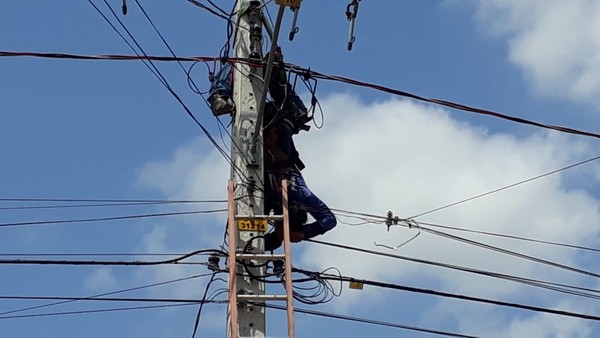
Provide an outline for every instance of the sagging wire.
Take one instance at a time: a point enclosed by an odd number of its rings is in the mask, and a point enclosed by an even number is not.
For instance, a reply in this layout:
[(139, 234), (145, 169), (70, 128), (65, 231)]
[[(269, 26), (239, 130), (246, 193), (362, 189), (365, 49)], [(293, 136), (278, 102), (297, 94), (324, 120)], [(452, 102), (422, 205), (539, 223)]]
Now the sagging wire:
[(375, 242), (374, 243), (375, 246), (380, 247), (386, 248), (391, 250), (396, 251), (401, 247), (409, 243), (418, 237), (421, 233), (421, 229), (419, 228), (417, 228), (418, 232), (410, 238), (397, 245), (393, 246), (389, 246), (384, 244), (382, 244)]
[[(335, 297), (340, 297), (342, 290), (342, 281), (339, 288), (334, 287), (330, 281), (320, 277), (329, 271), (334, 270), (336, 274), (341, 276), (341, 272), (336, 267), (331, 267), (321, 272), (310, 272), (292, 267), (292, 272), (303, 275), (305, 278), (297, 278), (293, 279), (293, 298), (302, 303), (311, 305), (322, 304), (329, 302)], [(285, 286), (285, 278), (283, 274), (278, 272), (266, 273), (262, 276), (255, 275), (250, 269), (260, 267), (275, 261), (270, 261), (260, 264), (254, 264), (244, 260), (238, 260), (237, 263), (241, 264), (249, 277), (264, 283), (275, 284), (281, 284)], [(307, 285), (301, 285), (304, 283), (314, 283)]]

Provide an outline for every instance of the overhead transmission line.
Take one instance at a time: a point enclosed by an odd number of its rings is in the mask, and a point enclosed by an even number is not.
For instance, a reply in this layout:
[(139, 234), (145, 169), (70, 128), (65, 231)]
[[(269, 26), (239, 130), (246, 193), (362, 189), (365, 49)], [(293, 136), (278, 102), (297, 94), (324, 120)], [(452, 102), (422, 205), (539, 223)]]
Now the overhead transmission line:
[[(47, 199), (4, 199), (0, 198), (0, 202), (7, 202), (14, 206), (0, 207), (0, 211), (17, 210), (51, 209), (89, 208), (98, 208), (139, 206), (163, 205), (184, 204), (217, 203), (226, 203), (226, 200), (189, 201), (146, 201), (114, 202), (103, 203), (96, 200), (91, 200), (92, 202), (72, 204), (74, 203), (71, 201), (66, 201)], [(21, 205), (23, 204), (36, 204), (34, 205)], [(17, 202), (20, 206), (15, 206)]]
[[(586, 314), (540, 307), (515, 303), (501, 301), (469, 296), (426, 289), (404, 286), (396, 284), (363, 279), (357, 279), (351, 277), (318, 273), (321, 278), (332, 280), (338, 280), (346, 282), (356, 282), (377, 287), (391, 289), (413, 292), (463, 300), (478, 302), (495, 305), (521, 309), (558, 315), (578, 318), (597, 321), (600, 321), (600, 316)], [(294, 268), (295, 271), (298, 272), (314, 274), (315, 272)]]
[[(406, 227), (410, 222), (411, 226), (425, 225), (452, 230), (471, 233), (480, 234), (517, 240), (526, 241), (534, 243), (549, 245), (596, 252), (600, 252), (600, 249), (570, 244), (525, 237), (494, 232), (476, 230), (464, 228), (418, 221), (411, 219), (402, 219), (398, 218), (398, 222), (405, 222), (407, 225), (401, 225)], [(377, 215), (351, 211), (342, 209), (330, 208), (337, 217), (357, 218), (363, 222), (356, 224), (349, 224), (354, 226), (368, 224), (377, 224), (375, 225), (385, 224), (389, 219), (387, 216)]]
[[(12, 310), (8, 311), (0, 312), (0, 319), (5, 315), (37, 309), (51, 307), (82, 300), (92, 300), (98, 298), (117, 294), (124, 293), (166, 285), (199, 278), (208, 276), (213, 274), (212, 272), (210, 273), (201, 274), (155, 283), (114, 291), (98, 294), (86, 297), (79, 297), (75, 298), (71, 297), (65, 297), (65, 299), (60, 299), (60, 301)], [(32, 297), (24, 298), (9, 298), (12, 296), (0, 296), (0, 299), (32, 299)], [(34, 298), (37, 300), (59, 300), (57, 299), (44, 299)], [(133, 301), (137, 302), (142, 300), (137, 298)]]
[(597, 299), (600, 290), (589, 289), (557, 283), (550, 282), (534, 279), (499, 273), (439, 262), (416, 258), (398, 255), (360, 248), (341, 244), (319, 241), (312, 239), (306, 241), (322, 245), (379, 256), (402, 260), (459, 271), (470, 273), (478, 275), (510, 281), (526, 285), (572, 295), (590, 298)]
[[(32, 314), (14, 315), (10, 316), (0, 317), (0, 319), (12, 319), (29, 318), (40, 317), (61, 316), (68, 315), (91, 314), (113, 312), (130, 311), (139, 310), (154, 309), (169, 308), (195, 305), (200, 303), (200, 301), (193, 301), (195, 302), (170, 304), (141, 306), (129, 307), (111, 308), (105, 309), (87, 310), (69, 311), (48, 313)], [(204, 303), (209, 303), (224, 304), (230, 302), (227, 300), (208, 300)]]
[[(346, 315), (342, 315), (328, 312), (319, 311), (294, 307), (294, 312), (317, 316), (354, 322), (394, 328), (427, 333), (438, 335), (453, 337), (476, 338), (476, 336), (467, 335), (445, 331), (424, 328), (389, 322)], [(280, 310), (286, 310), (286, 306), (264, 303), (252, 303), (256, 306)]]
[(591, 132), (583, 131), (567, 127), (545, 124), (522, 118), (499, 113), (489, 110), (477, 108), (462, 104), (440, 99), (423, 97), (418, 95), (384, 86), (336, 75), (327, 75), (313, 70), (291, 65), (285, 65), (289, 71), (312, 78), (329, 80), (372, 89), (383, 92), (412, 99), (419, 101), (431, 103), (449, 108), (503, 119), (522, 124), (524, 124), (571, 134), (596, 138), (600, 138), (600, 134)]
[(573, 164), (554, 170), (533, 177), (499, 188), (455, 202), (436, 208), (426, 211), (410, 217), (408, 217), (412, 219), (445, 209), (451, 207), (473, 200), (505, 190), (526, 183), (548, 176), (585, 164), (598, 160), (600, 156), (597, 156), (574, 164)]
[(117, 216), (106, 217), (90, 218), (73, 219), (53, 220), (17, 222), (0, 223), (0, 227), (30, 226), (35, 225), (62, 224), (72, 223), (95, 222), (109, 221), (133, 219), (174, 216), (206, 214), (225, 212), (228, 210), (226, 209), (214, 209), (210, 210), (192, 211), (162, 213), (146, 214), (133, 215)]
[[(231, 164), (233, 169), (239, 171), (234, 164), (230, 156), (224, 151), (206, 128), (195, 116), (191, 110), (177, 93), (170, 85), (166, 79), (150, 59), (146, 60), (142, 59), (145, 65), (155, 76), (167, 90), (176, 100), (180, 104), (187, 114), (197, 125), (213, 145), (221, 154), (229, 164)], [(109, 9), (115, 19), (125, 31), (141, 52), (138, 52), (124, 36), (114, 25), (102, 11), (94, 4), (92, 0), (87, 0), (93, 7), (105, 20), (111, 27), (125, 42), (137, 56), (143, 55), (147, 58), (147, 54), (139, 44), (135, 38), (108, 3), (107, 0), (103, 0), (105, 4)]]
[(457, 231), (479, 234), (497, 237), (501, 237), (516, 240), (524, 241), (541, 244), (563, 247), (582, 250), (588, 251), (599, 252), (600, 254), (600, 249), (576, 245), (543, 240), (524, 237), (520, 236), (504, 234), (493, 232), (477, 230), (463, 228), (445, 225), (431, 223), (425, 222), (417, 222), (418, 224), (422, 224), (434, 227)]
[(194, 5), (207, 11), (215, 16), (225, 20), (229, 22), (232, 21), (230, 17), (229, 13), (228, 13), (220, 7), (215, 4), (210, 0), (208, 0), (210, 4), (214, 6), (217, 10), (217, 11), (214, 10), (198, 1), (194, 0), (186, 0), (190, 3)]
[[(499, 118), (513, 122), (561, 132), (571, 134), (596, 138), (600, 138), (600, 134), (567, 127), (547, 124), (525, 119), (496, 112), (441, 99), (423, 97), (418, 95), (384, 86), (336, 75), (329, 75), (305, 68), (290, 64), (285, 65), (287, 70), (307, 78), (321, 79), (344, 83), (360, 87), (368, 88), (416, 100), (430, 103), (458, 110)], [(132, 60), (179, 61), (205, 61), (224, 60), (220, 57), (193, 57), (181, 58), (149, 56), (99, 55), (94, 56), (73, 54), (42, 53), (28, 52), (16, 52), (0, 51), (0, 57), (7, 57), (24, 56), (54, 58), (69, 59), (123, 60)], [(259, 66), (263, 63), (255, 60), (246, 59), (226, 58), (230, 62), (244, 62), (255, 66)]]
[(0, 202), (78, 202), (101, 203), (123, 203), (124, 205), (131, 204), (170, 204), (193, 203), (220, 203), (227, 202), (227, 200), (218, 200), (214, 199), (210, 200), (174, 200), (152, 199), (77, 199), (55, 198), (0, 198)]
[(210, 249), (201, 249), (203, 250), (198, 250), (173, 258), (164, 260), (154, 261), (113, 261), (91, 260), (52, 260), (30, 259), (0, 259), (0, 265), (81, 265), (121, 266), (151, 266), (171, 264), (180, 264), (181, 261), (196, 255), (205, 254), (211, 254), (215, 255), (226, 256), (226, 253), (220, 250)]
[[(213, 299), (201, 301), (189, 299), (161, 299), (151, 298), (147, 299), (135, 298), (124, 300), (123, 301), (138, 302), (170, 302), (175, 304), (141, 306), (90, 310), (68, 311), (45, 313), (16, 315), (8, 316), (0, 316), (0, 320), (5, 319), (13, 319), (43, 317), (85, 314), (150, 309), (197, 305), (198, 304), (218, 304), (227, 303), (229, 300), (215, 300)], [(294, 312), (354, 322), (407, 330), (422, 332), (453, 337), (476, 337), (474, 336), (466, 335), (455, 333), (400, 324), (395, 323), (352, 316), (343, 315), (326, 312), (304, 309), (295, 307)], [(256, 303), (253, 305), (280, 310), (286, 310), (284, 306), (262, 303)], [(26, 299), (47, 299), (50, 297), (30, 297)], [(81, 299), (81, 300), (104, 301), (104, 299)], [(74, 300), (80, 300), (75, 297), (64, 297), (65, 299)], [(112, 301), (121, 301), (117, 299)]]
[(451, 234), (421, 226), (420, 224), (416, 223), (419, 229), (438, 236), (450, 239), (471, 245), (509, 255), (527, 260), (541, 264), (546, 265), (564, 270), (597, 278), (600, 278), (600, 274), (566, 265), (554, 262), (529, 255), (487, 244)]

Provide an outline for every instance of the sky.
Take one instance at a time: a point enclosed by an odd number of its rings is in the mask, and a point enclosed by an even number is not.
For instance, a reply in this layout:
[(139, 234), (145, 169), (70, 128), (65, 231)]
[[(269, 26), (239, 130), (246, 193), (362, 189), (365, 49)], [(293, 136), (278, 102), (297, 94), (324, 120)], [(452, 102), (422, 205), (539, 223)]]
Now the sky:
[[(382, 216), (389, 212), (422, 225), (422, 229), (363, 222), (338, 211), (338, 227), (317, 239), (411, 259), (394, 259), (305, 242), (292, 245), (293, 266), (320, 272), (333, 267), (346, 276), (600, 317), (593, 299), (413, 261), (420, 260), (586, 288), (591, 294), (599, 291), (597, 251), (572, 248), (599, 249), (600, 181), (598, 161), (592, 161), (440, 210), (433, 210), (597, 157), (596, 140), (461, 111), (339, 83), (319, 79), (317, 94), (322, 110), (310, 131), (296, 135), (296, 143), (306, 167), (303, 173), (310, 188), (333, 209)], [(0, 122), (0, 259), (22, 259), (154, 261), (200, 249), (219, 249), (227, 216), (224, 212), (86, 222), (80, 220), (227, 209), (224, 202), (108, 205), (85, 200), (167, 200), (224, 201), (231, 168), (181, 106), (141, 62), (0, 57)], [(293, 15), (286, 10), (280, 44), (288, 62), (324, 73), (344, 76), (431, 98), (442, 99), (543, 123), (594, 132), (600, 131), (600, 107), (595, 99), (600, 93), (600, 2), (587, 0), (518, 0), (360, 1), (352, 52), (346, 49), (349, 25), (344, 13), (349, 0), (304, 1), (298, 17), (299, 30), (292, 42), (287, 39)], [(191, 337), (198, 306), (113, 310), (157, 303), (80, 301), (25, 310), (51, 301), (5, 299), (14, 296), (85, 297), (166, 282), (171, 283), (112, 295), (116, 297), (201, 299), (211, 271), (201, 264), (145, 266), (0, 265), (0, 336), (5, 337)], [(460, 334), (484, 337), (599, 337), (598, 321), (369, 286), (356, 291), (343, 284), (341, 295), (322, 305), (295, 304), (302, 308)], [(134, 54), (89, 2), (1, 1), (0, 6), (0, 51), (87, 54)], [(145, 0), (142, 5), (177, 56), (217, 56), (226, 39), (226, 22), (185, 0), (171, 1)], [(427, 333), (297, 314), (297, 337), (432, 337)], [(186, 75), (177, 63), (155, 63), (169, 83), (223, 149), (231, 148), (226, 130), (230, 117), (213, 118), (202, 97), (189, 88)], [(128, 15), (120, 15), (121, 1), (107, 0), (148, 55), (171, 55), (133, 0), (128, 1)], [(225, 337), (226, 305), (205, 304), (196, 336)], [(285, 337), (285, 316), (277, 310), (267, 310), (267, 336)], [(193, 67), (190, 76), (202, 91), (209, 88), (207, 67), (201, 62)], [(570, 245), (566, 247), (434, 227), (438, 225)], [(504, 253), (430, 233), (425, 227), (502, 249)], [(539, 258), (556, 266), (508, 255), (508, 251)], [(116, 25), (103, 0), (91, 1)], [(216, 4), (230, 11), (235, 1), (215, 0)], [(227, 285), (218, 279), (209, 290), (217, 292)], [(309, 103), (310, 93), (299, 85), (297, 92)], [(205, 263), (207, 256), (199, 256), (187, 262)], [(275, 20), (276, 4), (265, 6)], [(419, 234), (415, 239), (395, 250), (388, 248), (398, 245)]]

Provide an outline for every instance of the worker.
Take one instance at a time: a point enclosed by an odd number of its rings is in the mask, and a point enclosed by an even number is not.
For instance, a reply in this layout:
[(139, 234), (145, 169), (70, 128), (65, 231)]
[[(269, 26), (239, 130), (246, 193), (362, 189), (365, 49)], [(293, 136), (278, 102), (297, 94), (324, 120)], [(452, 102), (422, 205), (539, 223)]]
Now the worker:
[[(300, 171), (304, 166), (295, 147), (292, 137), (294, 133), (295, 123), (292, 117), (284, 111), (277, 109), (275, 102), (270, 102), (265, 106), (263, 135), (264, 149), (265, 188), (265, 204), (267, 213), (272, 208), (276, 214), (281, 211), (281, 180), (286, 179), (288, 183), (288, 196), (290, 216), (290, 241), (297, 242), (323, 234), (336, 226), (337, 220), (326, 204), (309, 189)], [(274, 231), (265, 236), (265, 251), (277, 249), (282, 243), (282, 233), (281, 222), (276, 222)], [(306, 224), (306, 211), (314, 218), (314, 222)]]
[(226, 62), (221, 65), (220, 69), (216, 75), (210, 75), (211, 85), (209, 92), (208, 102), (209, 102), (214, 116), (219, 116), (233, 113), (235, 107), (232, 96), (233, 90), (233, 80), (231, 63)]

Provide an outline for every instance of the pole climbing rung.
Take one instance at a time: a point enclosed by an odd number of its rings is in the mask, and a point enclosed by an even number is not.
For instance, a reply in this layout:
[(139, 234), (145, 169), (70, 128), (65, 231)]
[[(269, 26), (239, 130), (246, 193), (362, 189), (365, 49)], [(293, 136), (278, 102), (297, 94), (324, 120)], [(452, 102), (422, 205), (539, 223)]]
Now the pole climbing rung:
[(283, 215), (258, 215), (250, 216), (236, 215), (235, 218), (236, 220), (245, 219), (257, 219), (262, 220), (266, 219), (267, 220), (271, 220), (282, 221), (283, 219)]

